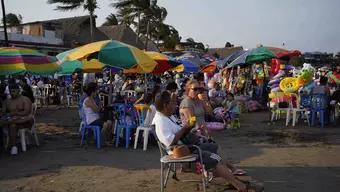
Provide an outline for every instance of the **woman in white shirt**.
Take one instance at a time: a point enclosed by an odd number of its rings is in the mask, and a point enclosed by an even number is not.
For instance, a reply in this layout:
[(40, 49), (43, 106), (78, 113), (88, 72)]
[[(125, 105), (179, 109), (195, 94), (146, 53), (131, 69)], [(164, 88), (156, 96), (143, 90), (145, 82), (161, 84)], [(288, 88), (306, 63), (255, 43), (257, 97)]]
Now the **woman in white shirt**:
[(105, 141), (107, 142), (111, 139), (112, 135), (111, 136), (112, 130), (112, 125), (111, 121), (108, 121), (104, 122), (100, 117), (101, 107), (100, 103), (99, 106), (94, 99), (96, 95), (98, 90), (97, 88), (97, 84), (93, 82), (90, 82), (86, 87), (84, 90), (87, 96), (84, 100), (83, 103), (83, 111), (85, 116), (86, 122), (86, 124), (94, 126), (100, 126), (102, 129), (102, 133)]

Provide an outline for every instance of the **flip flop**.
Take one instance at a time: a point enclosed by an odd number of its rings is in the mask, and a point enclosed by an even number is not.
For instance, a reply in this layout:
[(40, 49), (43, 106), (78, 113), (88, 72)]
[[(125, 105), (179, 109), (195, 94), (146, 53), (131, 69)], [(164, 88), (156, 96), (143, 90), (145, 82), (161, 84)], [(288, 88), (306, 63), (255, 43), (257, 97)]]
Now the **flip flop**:
[(246, 174), (246, 171), (245, 171), (241, 169), (236, 169), (232, 174), (236, 176), (242, 176)]

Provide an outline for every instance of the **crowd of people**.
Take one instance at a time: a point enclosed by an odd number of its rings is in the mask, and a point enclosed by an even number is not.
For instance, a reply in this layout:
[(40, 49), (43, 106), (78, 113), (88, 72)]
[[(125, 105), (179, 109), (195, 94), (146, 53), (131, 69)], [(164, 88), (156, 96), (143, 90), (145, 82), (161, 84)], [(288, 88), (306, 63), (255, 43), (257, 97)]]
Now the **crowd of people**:
[[(240, 128), (239, 118), (241, 111), (233, 93), (227, 91), (223, 86), (223, 76), (216, 74), (208, 77), (202, 73), (186, 75), (168, 72), (161, 76), (145, 75), (126, 75), (119, 72), (112, 77), (102, 74), (86, 74), (83, 78), (78, 74), (74, 74), (69, 80), (63, 77), (53, 78), (36, 78), (29, 75), (14, 79), (2, 79), (0, 85), (0, 92), (1, 116), (0, 127), (7, 130), (9, 141), (6, 145), (11, 155), (16, 155), (18, 151), (16, 138), (18, 134), (18, 129), (30, 127), (32, 123), (32, 104), (39, 102), (34, 89), (42, 90), (46, 85), (50, 85), (52, 99), (48, 103), (56, 104), (65, 103), (66, 95), (71, 95), (77, 103), (83, 114), (87, 125), (100, 126), (102, 130), (103, 144), (111, 145), (114, 137), (113, 125), (115, 120), (114, 111), (109, 109), (112, 103), (121, 103), (144, 104), (148, 105), (152, 112), (148, 113), (155, 127), (155, 134), (162, 144), (170, 149), (174, 145), (184, 144), (189, 146), (193, 144), (198, 145), (203, 152), (202, 160), (206, 168), (212, 170), (216, 176), (224, 178), (240, 191), (251, 191), (243, 183), (236, 179), (235, 175), (246, 173), (242, 170), (238, 169), (227, 162), (222, 162), (222, 158), (218, 154), (218, 146), (211, 136), (211, 132), (215, 129)], [(318, 85), (313, 88), (312, 94), (320, 93), (325, 94), (330, 98), (329, 102), (333, 105), (339, 103), (339, 85), (336, 90), (330, 91), (327, 77), (321, 75)], [(127, 90), (136, 93), (131, 95), (125, 94)], [(198, 152), (188, 147), (193, 154)], [(134, 121), (132, 113), (129, 121)], [(0, 135), (2, 141), (4, 136)], [(194, 123), (191, 122), (194, 117)]]

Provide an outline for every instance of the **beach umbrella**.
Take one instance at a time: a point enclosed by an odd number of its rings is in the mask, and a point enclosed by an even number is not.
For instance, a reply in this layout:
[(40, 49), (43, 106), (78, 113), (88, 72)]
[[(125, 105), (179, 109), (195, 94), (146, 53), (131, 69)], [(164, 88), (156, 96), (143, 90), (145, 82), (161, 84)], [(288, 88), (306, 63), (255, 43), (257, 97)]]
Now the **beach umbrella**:
[(293, 57), (296, 57), (301, 55), (301, 52), (297, 50), (288, 50), (280, 48), (274, 47), (264, 47), (274, 54), (276, 58), (283, 60), (288, 60)]
[(91, 59), (89, 62), (86, 58), (82, 60), (66, 61), (60, 64), (59, 67), (58, 74), (62, 74), (64, 75), (71, 74), (75, 72), (93, 73), (97, 72), (101, 72), (106, 65), (100, 62), (96, 59)]
[(54, 73), (58, 70), (58, 65), (56, 64), (57, 58), (46, 55), (38, 51), (32, 49), (12, 47), (0, 47), (0, 76), (11, 75), (20, 75), (28, 73), (34, 75), (50, 75)]
[(80, 47), (70, 50), (65, 53), (64, 61), (68, 61), (86, 59), (93, 59), (91, 58), (97, 59), (102, 63), (106, 64), (113, 67), (124, 69), (128, 69), (132, 68), (136, 66), (141, 68), (144, 72), (152, 72), (155, 67), (158, 64), (148, 56), (141, 50), (135, 47), (118, 41), (112, 40), (106, 40), (104, 41), (100, 41), (84, 45)]
[(247, 51), (243, 50), (239, 50), (241, 51), (237, 51), (233, 53), (227, 57), (222, 60), (218, 61), (217, 65), (222, 68), (227, 67), (228, 63), (229, 64), (241, 55), (245, 53)]
[(246, 58), (246, 63), (250, 63), (261, 62), (266, 60), (271, 59), (276, 57), (270, 50), (265, 47), (259, 47), (251, 50), (250, 51)]
[(246, 64), (247, 63), (246, 58), (247, 60), (247, 56), (252, 52), (249, 50), (247, 51), (246, 51), (242, 54), (239, 56), (233, 61), (229, 64), (228, 63), (227, 68), (230, 68)]
[(158, 52), (154, 52), (148, 51), (150, 52), (145, 52), (148, 56), (157, 62), (157, 64), (152, 73), (158, 75), (163, 73), (181, 64), (182, 63), (180, 63), (174, 59), (171, 58), (164, 54)]
[(196, 73), (200, 71), (200, 67), (194, 63), (192, 63), (192, 62), (188, 60), (183, 59), (181, 60), (177, 60), (177, 61), (182, 64), (170, 70), (177, 72), (179, 72), (187, 74), (192, 73)]
[[(88, 73), (101, 72), (106, 65), (100, 62), (96, 59), (89, 59), (91, 60), (86, 59), (69, 61), (65, 61), (65, 57), (73, 50), (68, 50), (70, 51), (63, 52), (59, 54), (56, 56), (59, 61), (59, 63), (58, 61), (59, 67), (58, 74), (65, 74), (63, 75), (71, 74), (75, 72), (81, 72)], [(60, 62), (63, 61), (65, 62)]]
[(202, 73), (212, 73), (216, 71), (217, 65), (217, 61), (214, 61), (207, 65), (202, 67), (201, 70)]

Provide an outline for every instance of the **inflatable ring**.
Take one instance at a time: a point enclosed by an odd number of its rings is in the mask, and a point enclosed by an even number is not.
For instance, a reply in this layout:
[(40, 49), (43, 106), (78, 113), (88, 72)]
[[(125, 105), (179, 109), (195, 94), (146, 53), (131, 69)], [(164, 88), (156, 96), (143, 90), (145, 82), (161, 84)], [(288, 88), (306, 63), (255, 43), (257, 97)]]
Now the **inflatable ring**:
[(293, 77), (287, 77), (283, 79), (280, 83), (280, 89), (285, 92), (288, 93), (292, 93), (298, 91), (299, 87), (298, 79)]

